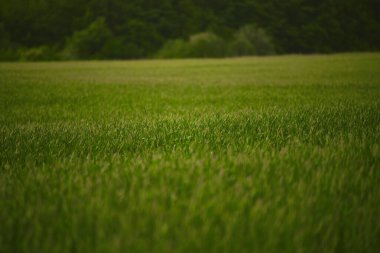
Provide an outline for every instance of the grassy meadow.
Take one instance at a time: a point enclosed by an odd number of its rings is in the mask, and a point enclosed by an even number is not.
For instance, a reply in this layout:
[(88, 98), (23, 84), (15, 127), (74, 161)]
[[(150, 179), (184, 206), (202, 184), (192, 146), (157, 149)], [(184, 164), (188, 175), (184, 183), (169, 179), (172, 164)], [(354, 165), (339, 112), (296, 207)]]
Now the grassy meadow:
[(35, 63), (0, 63), (0, 252), (376, 252), (380, 246), (380, 53), (264, 57), (227, 59), (191, 60), (111, 61)]

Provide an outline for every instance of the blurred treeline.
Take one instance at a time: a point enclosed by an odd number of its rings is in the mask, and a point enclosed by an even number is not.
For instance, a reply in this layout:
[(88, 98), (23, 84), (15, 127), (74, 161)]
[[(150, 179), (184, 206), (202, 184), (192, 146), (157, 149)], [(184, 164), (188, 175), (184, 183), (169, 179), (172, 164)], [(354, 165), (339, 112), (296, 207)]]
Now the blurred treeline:
[(77, 59), (122, 59), (160, 57), (167, 58), (190, 57), (218, 57), (242, 55), (256, 55), (294, 53), (326, 53), (348, 51), (374, 51), (380, 49), (380, 0), (190, 0), (0, 0), (0, 60), (54, 60)]

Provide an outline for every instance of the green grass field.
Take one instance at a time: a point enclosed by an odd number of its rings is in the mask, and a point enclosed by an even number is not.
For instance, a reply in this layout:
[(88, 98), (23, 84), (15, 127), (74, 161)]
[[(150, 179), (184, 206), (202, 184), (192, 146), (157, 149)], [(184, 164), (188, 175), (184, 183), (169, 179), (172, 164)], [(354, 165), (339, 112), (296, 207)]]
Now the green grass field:
[(368, 54), (345, 54), (325, 56), (290, 56), (212, 60), (189, 60), (35, 63), (0, 63), (0, 252), (376, 252), (380, 246), (380, 53)]

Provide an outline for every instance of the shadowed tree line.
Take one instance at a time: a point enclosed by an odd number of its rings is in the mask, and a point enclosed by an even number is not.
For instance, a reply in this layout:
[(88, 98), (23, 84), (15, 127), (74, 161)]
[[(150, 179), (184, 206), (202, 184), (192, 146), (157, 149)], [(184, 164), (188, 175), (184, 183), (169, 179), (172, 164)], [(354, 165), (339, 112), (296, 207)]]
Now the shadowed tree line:
[(0, 60), (49, 60), (72, 59), (121, 59), (154, 57), (169, 58), (202, 57), (216, 57), (294, 53), (324, 53), (348, 51), (374, 51), (380, 49), (380, 2), (375, 0), (238, 0), (88, 0), (1, 0), (0, 5)]

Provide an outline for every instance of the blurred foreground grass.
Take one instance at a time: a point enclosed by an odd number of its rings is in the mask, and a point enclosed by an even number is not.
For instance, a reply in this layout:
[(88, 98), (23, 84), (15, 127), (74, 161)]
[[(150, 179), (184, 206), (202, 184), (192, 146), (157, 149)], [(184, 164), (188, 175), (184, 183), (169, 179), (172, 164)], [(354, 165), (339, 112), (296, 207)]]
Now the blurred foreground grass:
[(133, 61), (123, 62), (5, 63), (0, 64), (0, 252), (375, 252), (380, 246), (380, 54), (343, 54), (327, 56), (293, 56), (212, 60)]

